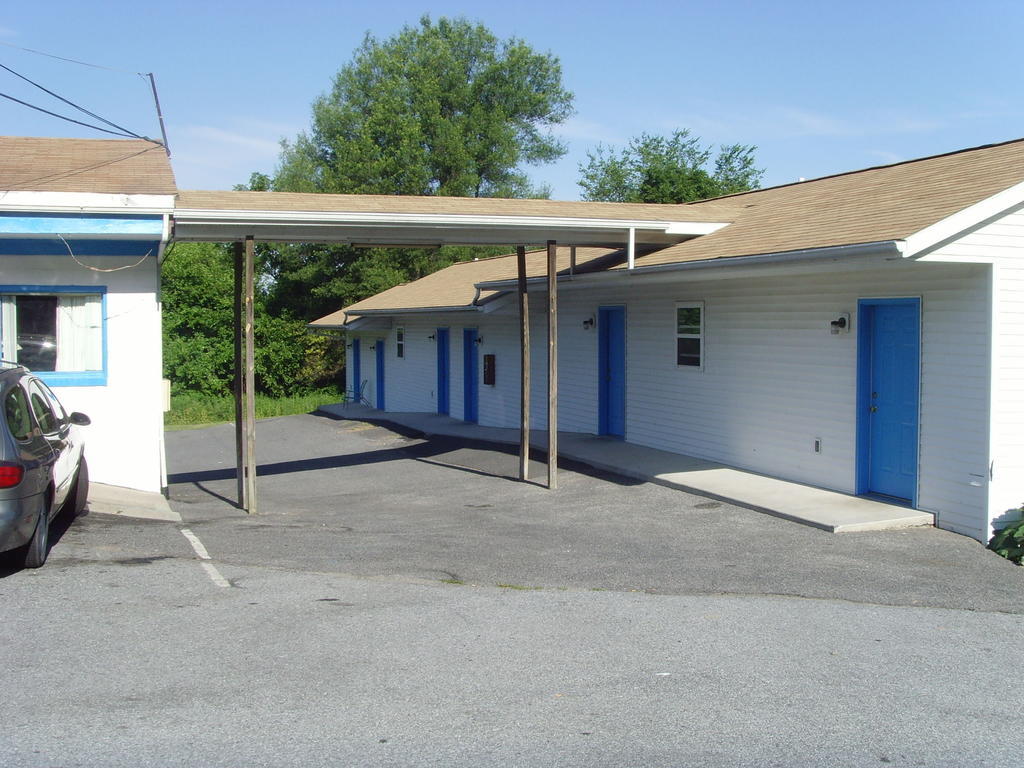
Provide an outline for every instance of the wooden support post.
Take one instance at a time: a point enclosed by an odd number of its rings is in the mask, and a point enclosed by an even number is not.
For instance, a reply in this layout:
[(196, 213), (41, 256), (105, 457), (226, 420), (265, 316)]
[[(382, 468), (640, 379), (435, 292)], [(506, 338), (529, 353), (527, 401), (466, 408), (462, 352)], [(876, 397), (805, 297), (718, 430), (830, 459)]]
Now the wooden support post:
[(245, 411), (245, 461), (246, 511), (251, 514), (255, 514), (257, 510), (255, 443), (255, 417), (254, 376), (255, 372), (254, 355), (254, 237), (248, 235), (245, 239), (244, 278), (244, 363), (245, 375), (244, 379)]
[(548, 329), (548, 488), (553, 490), (557, 488), (557, 468), (558, 464), (557, 451), (558, 429), (557, 406), (558, 379), (557, 374), (557, 250), (555, 241), (549, 240), (547, 244)]
[(243, 299), (244, 253), (242, 242), (234, 242), (234, 281), (233, 314), (234, 366), (234, 380), (233, 384), (234, 402), (237, 485), (238, 508), (247, 509), (244, 475), (245, 469), (245, 455), (243, 395), (244, 387), (243, 326)]
[(528, 480), (530, 452), (530, 330), (529, 309), (526, 274), (526, 254), (524, 246), (518, 246), (516, 250), (518, 275), (518, 304), (520, 324), (521, 368), (521, 393), (520, 404), (521, 416), (519, 480)]

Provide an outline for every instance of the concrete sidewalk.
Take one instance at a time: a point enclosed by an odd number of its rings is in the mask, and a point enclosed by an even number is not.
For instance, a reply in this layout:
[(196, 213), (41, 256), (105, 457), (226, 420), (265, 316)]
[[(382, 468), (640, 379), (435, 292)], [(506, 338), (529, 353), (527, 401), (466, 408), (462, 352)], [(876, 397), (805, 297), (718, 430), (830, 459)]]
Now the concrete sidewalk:
[(134, 518), (175, 522), (181, 522), (181, 516), (172, 509), (162, 494), (143, 491), (93, 482), (89, 485), (88, 508), (90, 513), (108, 514)]
[[(934, 515), (905, 507), (777, 479), (697, 458), (654, 449), (584, 433), (559, 432), (559, 455), (599, 469), (713, 498), (832, 532), (868, 531), (934, 525)], [(441, 435), (513, 445), (519, 442), (519, 429), (480, 426), (436, 414), (383, 412), (363, 405), (330, 404), (319, 408), (322, 412), (345, 419), (387, 421), (430, 435)], [(547, 450), (547, 436), (544, 431), (532, 431), (531, 438), (532, 447)]]

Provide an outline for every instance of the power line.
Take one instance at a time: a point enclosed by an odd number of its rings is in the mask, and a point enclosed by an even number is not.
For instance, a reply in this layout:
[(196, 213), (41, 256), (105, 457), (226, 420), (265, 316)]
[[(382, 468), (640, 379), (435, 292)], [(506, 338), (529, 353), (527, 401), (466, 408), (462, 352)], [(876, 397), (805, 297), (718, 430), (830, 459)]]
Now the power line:
[(40, 112), (83, 126), (106, 133), (127, 138), (141, 138), (133, 134), (110, 130), (68, 117), (18, 99), (5, 93), (0, 92), (0, 96)]
[(4, 41), (0, 41), (0, 45), (19, 50), (54, 59), (97, 69), (143, 76), (143, 74), (135, 71), (94, 64), (60, 56), (36, 50), (15, 45)]
[(119, 130), (132, 137), (142, 139), (146, 138), (104, 118), (74, 103), (5, 65), (0, 62), (0, 67), (26, 82), (43, 91), (49, 95), (77, 109), (87, 115), (111, 127)]

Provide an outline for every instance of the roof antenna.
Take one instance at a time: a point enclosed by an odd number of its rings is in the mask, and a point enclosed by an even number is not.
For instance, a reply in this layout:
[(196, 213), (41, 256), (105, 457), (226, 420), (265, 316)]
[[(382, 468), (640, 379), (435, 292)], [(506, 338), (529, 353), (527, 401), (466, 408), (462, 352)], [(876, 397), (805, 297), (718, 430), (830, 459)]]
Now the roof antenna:
[(147, 76), (150, 82), (155, 105), (163, 139), (163, 143), (167, 156), (170, 157), (171, 155), (168, 143), (164, 120), (162, 113), (155, 83), (154, 75), (151, 71)]

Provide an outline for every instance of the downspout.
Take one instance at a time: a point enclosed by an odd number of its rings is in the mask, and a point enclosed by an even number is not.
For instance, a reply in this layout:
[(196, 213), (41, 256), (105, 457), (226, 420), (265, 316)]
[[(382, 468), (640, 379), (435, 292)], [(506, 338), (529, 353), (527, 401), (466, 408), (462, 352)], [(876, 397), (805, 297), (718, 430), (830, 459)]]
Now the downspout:
[(631, 272), (635, 269), (635, 228), (631, 227), (628, 231), (627, 265), (627, 269)]
[[(162, 402), (158, 444), (159, 464), (159, 486), (164, 497), (169, 499), (169, 490), (165, 432), (163, 414), (170, 410), (170, 381), (163, 378), (163, 336), (161, 332), (158, 342), (160, 357), (160, 366)], [(172, 235), (173, 227), (172, 218), (168, 212), (162, 215), (163, 221), (161, 237), (157, 248), (156, 261), (157, 266), (155, 294), (157, 317), (161, 327), (163, 327), (162, 286), (161, 267)]]

